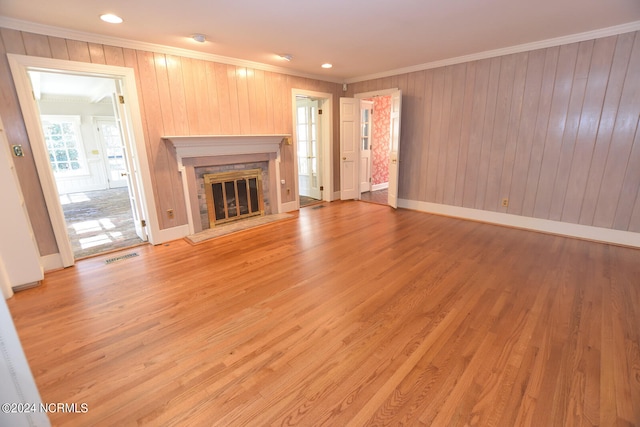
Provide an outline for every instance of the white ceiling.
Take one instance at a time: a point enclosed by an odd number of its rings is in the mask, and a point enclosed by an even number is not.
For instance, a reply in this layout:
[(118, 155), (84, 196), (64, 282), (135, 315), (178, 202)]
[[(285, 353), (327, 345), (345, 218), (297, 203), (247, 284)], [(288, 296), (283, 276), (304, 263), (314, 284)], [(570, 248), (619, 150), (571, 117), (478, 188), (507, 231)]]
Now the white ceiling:
[[(640, 21), (640, 0), (357, 0), (329, 0), (315, 1), (293, 0), (113, 0), (109, 2), (78, 0), (0, 0), (0, 17), (72, 30), (78, 32), (125, 40), (155, 44), (262, 63), (287, 69), (292, 72), (318, 76), (333, 81), (346, 81), (437, 61), (577, 34)], [(116, 13), (124, 19), (124, 23), (117, 25), (103, 23), (97, 17), (105, 12)], [(195, 33), (204, 33), (209, 41), (199, 45), (188, 37)], [(289, 64), (276, 56), (287, 52), (295, 58)], [(320, 68), (323, 62), (330, 62), (335, 66), (328, 71)]]
[(109, 78), (83, 76), (57, 73), (30, 71), (29, 73), (36, 98), (40, 100), (42, 95), (64, 96), (69, 97), (82, 98), (90, 102), (99, 102), (106, 97), (110, 97), (115, 91), (115, 84), (113, 79)]

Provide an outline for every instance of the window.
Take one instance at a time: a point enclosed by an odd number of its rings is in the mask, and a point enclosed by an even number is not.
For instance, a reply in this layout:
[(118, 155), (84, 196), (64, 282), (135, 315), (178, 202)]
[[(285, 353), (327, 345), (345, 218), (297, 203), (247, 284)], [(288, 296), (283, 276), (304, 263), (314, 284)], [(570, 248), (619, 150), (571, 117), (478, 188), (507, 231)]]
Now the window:
[(84, 152), (80, 128), (80, 116), (41, 116), (42, 125), (49, 158), (55, 176), (65, 176), (83, 174), (87, 174), (86, 160)]

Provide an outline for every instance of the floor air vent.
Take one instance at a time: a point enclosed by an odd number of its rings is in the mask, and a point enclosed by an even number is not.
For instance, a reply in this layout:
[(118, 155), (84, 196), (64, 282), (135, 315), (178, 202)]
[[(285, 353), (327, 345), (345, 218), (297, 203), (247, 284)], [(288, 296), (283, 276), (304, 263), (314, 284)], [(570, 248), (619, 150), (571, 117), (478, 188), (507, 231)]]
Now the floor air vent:
[(138, 253), (134, 253), (131, 253), (113, 258), (112, 258), (105, 260), (106, 265), (107, 264), (110, 264), (115, 262), (138, 256)]

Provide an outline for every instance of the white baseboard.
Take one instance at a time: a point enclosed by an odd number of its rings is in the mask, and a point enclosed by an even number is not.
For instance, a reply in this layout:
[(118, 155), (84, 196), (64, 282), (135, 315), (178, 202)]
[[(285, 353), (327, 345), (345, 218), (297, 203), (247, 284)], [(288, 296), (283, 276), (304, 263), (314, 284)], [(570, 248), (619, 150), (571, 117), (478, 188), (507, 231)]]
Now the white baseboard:
[(189, 228), (188, 224), (179, 226), (160, 230), (156, 234), (153, 241), (150, 241), (151, 244), (156, 245), (171, 241), (180, 239), (189, 235)]
[(630, 232), (556, 221), (541, 219), (488, 211), (403, 199), (398, 199), (398, 206), (404, 208), (435, 214), (465, 219), (547, 233), (618, 245), (640, 248), (640, 233)]
[(341, 200), (341, 192), (339, 191), (335, 191), (333, 194), (332, 200)]
[(282, 203), (281, 205), (281, 209), (280, 213), (284, 213), (298, 210), (299, 209), (298, 204), (295, 200), (290, 202)]
[(40, 257), (40, 264), (42, 267), (44, 272), (65, 268), (64, 267), (60, 253), (55, 253), (57, 254), (53, 254)]
[(388, 182), (384, 183), (376, 184), (372, 185), (372, 191), (376, 191), (389, 188), (388, 187), (389, 185), (389, 183)]
[(335, 197), (336, 193), (331, 191), (323, 191), (322, 194), (323, 195), (322, 200), (328, 202), (335, 200)]

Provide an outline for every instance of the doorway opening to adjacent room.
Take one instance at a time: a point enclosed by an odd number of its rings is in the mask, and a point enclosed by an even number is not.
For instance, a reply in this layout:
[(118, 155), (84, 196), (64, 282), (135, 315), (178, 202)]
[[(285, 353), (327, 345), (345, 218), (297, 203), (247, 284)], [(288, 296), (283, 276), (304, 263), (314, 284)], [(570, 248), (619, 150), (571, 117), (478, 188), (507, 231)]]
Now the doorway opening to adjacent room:
[(295, 164), (297, 181), (296, 183), (297, 207), (303, 207), (333, 200), (332, 140), (331, 136), (332, 94), (293, 89), (294, 116), (294, 149), (296, 160)]
[(143, 184), (149, 180), (144, 141), (133, 72), (122, 67), (80, 63), (19, 55), (8, 55), (36, 166), (47, 207), (45, 214), (51, 222), (59, 252), (53, 266), (67, 267), (74, 264), (76, 259), (142, 243), (152, 236), (144, 218), (149, 218), (148, 200)]
[(322, 177), (320, 161), (323, 159), (319, 155), (319, 146), (321, 133), (319, 127), (320, 115), (318, 105), (320, 101), (307, 97), (298, 96), (296, 99), (296, 129), (298, 173), (298, 189), (301, 207), (306, 206), (320, 202), (322, 198), (321, 181)]
[(129, 154), (131, 149), (125, 145), (126, 138), (117, 104), (118, 83), (116, 79), (92, 76), (84, 76), (38, 71), (28, 71), (39, 111), (47, 153), (61, 203), (74, 258), (78, 259), (140, 244), (147, 240), (142, 226), (135, 227), (139, 217), (135, 191), (130, 175)]
[(353, 199), (367, 201), (397, 207), (398, 192), (400, 133), (401, 105), (401, 91), (397, 89), (356, 94), (354, 98), (340, 98), (340, 164), (341, 200)]

